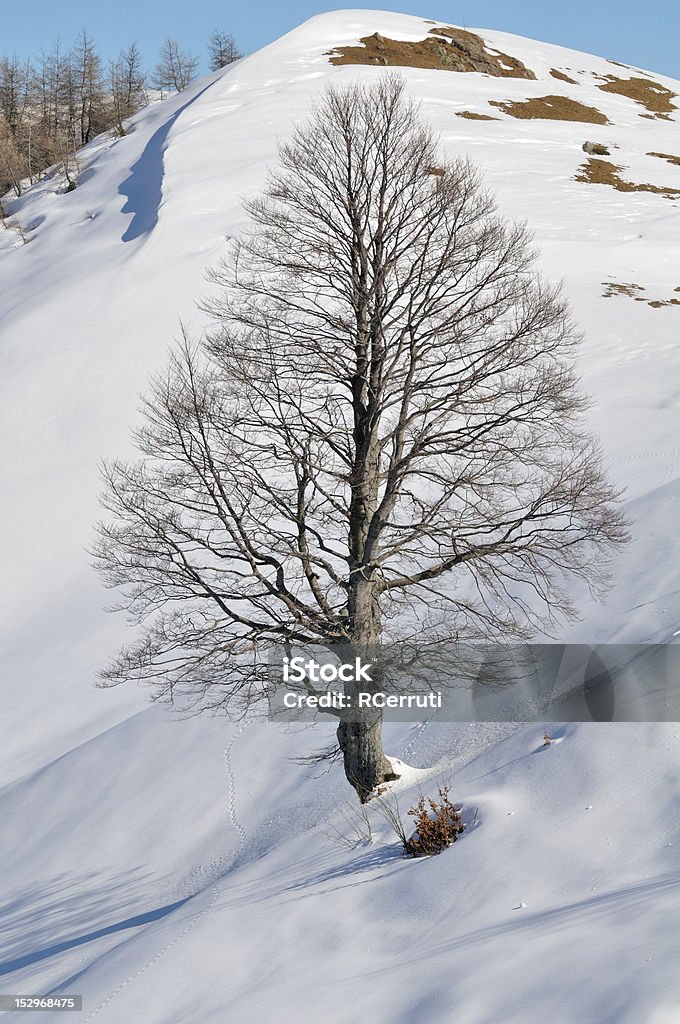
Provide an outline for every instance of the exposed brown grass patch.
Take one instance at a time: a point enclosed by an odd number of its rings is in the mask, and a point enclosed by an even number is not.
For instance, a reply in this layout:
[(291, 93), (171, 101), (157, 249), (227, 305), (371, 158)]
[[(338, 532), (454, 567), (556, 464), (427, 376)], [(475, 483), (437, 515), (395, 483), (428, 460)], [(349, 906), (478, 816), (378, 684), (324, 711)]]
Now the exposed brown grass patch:
[(617, 94), (630, 98), (644, 106), (653, 116), (668, 119), (670, 114), (678, 108), (670, 102), (677, 96), (672, 91), (656, 82), (638, 77), (623, 80), (614, 76), (606, 76), (607, 80), (604, 84), (597, 86), (601, 91)]
[(444, 27), (431, 29), (427, 38), (419, 41), (394, 40), (377, 33), (359, 39), (362, 45), (338, 47), (328, 53), (330, 63), (335, 65), (362, 64), (397, 67), (413, 67), (462, 72), (480, 72), (495, 77), (507, 77), (532, 79), (536, 77), (521, 61), (498, 51), (487, 51), (481, 37), (461, 29)]
[(621, 62), (608, 58), (607, 62), (622, 68), (628, 71), (636, 71), (638, 75), (642, 75), (648, 78), (653, 77), (647, 72), (639, 69)]
[(550, 71), (550, 75), (556, 79), (574, 85), (578, 84), (574, 79), (570, 77), (566, 74), (557, 69), (552, 68)]
[(499, 119), (487, 114), (480, 113), (467, 110), (456, 112), (456, 116), (459, 117), (471, 120), (490, 121), (498, 121)]
[[(640, 294), (645, 291), (645, 288), (635, 283), (629, 283), (606, 281), (602, 283), (605, 289), (602, 297), (628, 296), (639, 302), (646, 302), (647, 305), (653, 308), (661, 308), (673, 305), (680, 305), (680, 299), (673, 298), (669, 299), (654, 299), (650, 300)], [(675, 291), (680, 291), (680, 289), (675, 289)]]
[(491, 105), (495, 106), (511, 116), (522, 119), (547, 119), (584, 122), (599, 124), (608, 124), (606, 116), (596, 109), (564, 96), (549, 95), (520, 101), (490, 101)]
[(642, 286), (635, 283), (629, 283), (606, 281), (602, 283), (605, 289), (603, 293), (603, 297), (613, 297), (619, 295), (623, 295), (635, 298), (640, 301), (646, 301), (638, 294), (646, 289)]
[(576, 175), (575, 180), (579, 182), (608, 185), (622, 192), (647, 192), (662, 195), (668, 198), (674, 199), (680, 196), (680, 189), (646, 183), (636, 183), (627, 181), (618, 175), (623, 168), (608, 161), (595, 158), (591, 158), (580, 169), (581, 173)]
[(675, 155), (656, 152), (650, 152), (646, 154), (646, 155), (662, 159), (676, 166), (680, 166), (680, 156)]

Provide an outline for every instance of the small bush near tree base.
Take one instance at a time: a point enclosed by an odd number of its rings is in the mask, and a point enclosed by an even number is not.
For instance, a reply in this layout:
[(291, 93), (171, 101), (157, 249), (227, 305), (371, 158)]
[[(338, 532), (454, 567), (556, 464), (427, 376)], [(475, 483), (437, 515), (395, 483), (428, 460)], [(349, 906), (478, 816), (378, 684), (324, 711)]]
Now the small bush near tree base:
[(465, 828), (461, 818), (461, 807), (453, 804), (449, 798), (447, 786), (438, 789), (438, 800), (421, 796), (415, 807), (410, 809), (407, 813), (415, 820), (416, 830), (411, 837), (405, 838), (403, 843), (406, 854), (412, 857), (435, 856), (456, 841)]

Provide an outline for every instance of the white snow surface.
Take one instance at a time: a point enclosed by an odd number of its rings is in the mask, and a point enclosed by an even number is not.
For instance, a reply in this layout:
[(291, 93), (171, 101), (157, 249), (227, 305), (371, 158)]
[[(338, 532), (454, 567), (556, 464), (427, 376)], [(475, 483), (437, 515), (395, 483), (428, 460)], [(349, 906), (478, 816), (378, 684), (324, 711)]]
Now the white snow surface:
[[(672, 725), (551, 725), (555, 743), (545, 748), (541, 726), (389, 724), (385, 749), (412, 767), (397, 790), (402, 809), (448, 780), (470, 826), (455, 847), (433, 860), (406, 861), (373, 807), (374, 842), (349, 850), (332, 839), (351, 796), (337, 766), (322, 776), (290, 759), (329, 743), (333, 729), (178, 717), (148, 703), (144, 689), (95, 690), (94, 672), (125, 637), (125, 623), (102, 609), (109, 599), (87, 563), (102, 457), (129, 452), (129, 434), (148, 375), (161, 365), (181, 320), (200, 330), (195, 300), (208, 291), (204, 275), (245, 222), (239, 201), (259, 190), (282, 140), (326, 83), (377, 78), (381, 67), (331, 67), (325, 52), (374, 32), (405, 39), (422, 39), (433, 23), (383, 12), (343, 11), (316, 17), (270, 46), (137, 115), (124, 139), (97, 138), (81, 155), (80, 185), (67, 195), (53, 177), (6, 205), (28, 234), (28, 245), (0, 227), (0, 461), (2, 560), (0, 672), (0, 990), (19, 993), (82, 992), (82, 1024), (277, 1024), (371, 1020), (379, 1024), (581, 1024), (676, 1024), (680, 1017), (680, 837), (679, 833), (680, 727)], [(473, 30), (535, 71), (537, 81), (414, 69), (402, 72), (449, 155), (466, 154), (479, 163), (505, 214), (529, 221), (547, 277), (562, 279), (584, 336), (580, 369), (594, 401), (590, 415), (633, 524), (634, 541), (615, 563), (616, 584), (603, 607), (583, 602), (584, 620), (564, 635), (575, 641), (667, 642), (680, 630), (679, 547), (680, 305), (653, 308), (626, 296), (603, 298), (603, 282), (637, 283), (653, 301), (680, 296), (679, 201), (575, 182), (586, 139), (607, 144), (625, 179), (680, 188), (680, 169), (647, 153), (680, 154), (677, 118), (649, 119), (638, 102), (597, 89), (604, 75), (640, 75), (599, 58), (493, 31)], [(487, 101), (565, 94), (606, 113), (608, 125), (510, 118)], [(498, 121), (470, 121), (454, 116), (459, 109), (490, 113)], [(553, 67), (577, 79), (574, 86), (549, 76)], [(654, 74), (653, 79), (680, 94), (680, 83)], [(42, 1024), (63, 1018), (41, 1010)]]

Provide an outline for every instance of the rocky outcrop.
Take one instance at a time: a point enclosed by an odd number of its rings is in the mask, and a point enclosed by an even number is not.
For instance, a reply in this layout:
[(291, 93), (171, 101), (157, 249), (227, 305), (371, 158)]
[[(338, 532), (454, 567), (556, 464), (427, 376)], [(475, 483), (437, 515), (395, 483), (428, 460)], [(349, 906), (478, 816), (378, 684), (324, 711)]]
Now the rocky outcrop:
[(439, 27), (431, 30), (427, 37), (419, 41), (394, 40), (377, 33), (362, 38), (359, 46), (339, 47), (329, 52), (330, 63), (337, 65), (354, 64), (371, 64), (396, 67), (416, 67), (459, 72), (475, 72), (497, 77), (535, 79), (536, 75), (518, 59), (498, 51), (487, 49), (482, 38), (465, 30), (448, 27)]

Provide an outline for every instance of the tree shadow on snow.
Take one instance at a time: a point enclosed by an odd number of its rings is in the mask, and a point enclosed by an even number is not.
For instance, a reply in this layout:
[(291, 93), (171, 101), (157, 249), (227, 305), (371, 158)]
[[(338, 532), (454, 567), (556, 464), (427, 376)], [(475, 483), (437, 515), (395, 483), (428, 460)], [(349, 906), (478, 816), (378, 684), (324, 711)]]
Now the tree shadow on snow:
[(164, 173), (164, 155), (170, 130), (183, 112), (198, 99), (215, 83), (211, 82), (184, 104), (152, 135), (139, 158), (130, 168), (131, 174), (119, 185), (118, 192), (127, 198), (121, 212), (134, 214), (122, 237), (122, 242), (130, 242), (152, 231), (158, 220), (158, 213), (162, 199), (162, 188)]
[(127, 906), (143, 900), (146, 886), (142, 877), (133, 878), (130, 874), (98, 883), (94, 878), (78, 879), (58, 877), (37, 891), (33, 889), (14, 896), (0, 907), (0, 919), (3, 923), (0, 933), (0, 941), (6, 956), (0, 963), (0, 977), (7, 975), (108, 935), (146, 925), (161, 919), (187, 902), (190, 897), (117, 919), (116, 906)]

